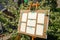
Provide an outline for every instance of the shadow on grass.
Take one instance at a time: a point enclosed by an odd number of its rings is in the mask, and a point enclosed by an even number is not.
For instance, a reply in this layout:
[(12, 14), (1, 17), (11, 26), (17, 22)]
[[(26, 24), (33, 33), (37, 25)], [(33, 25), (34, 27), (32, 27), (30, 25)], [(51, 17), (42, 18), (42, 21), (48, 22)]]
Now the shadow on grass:
[(56, 8), (53, 12), (60, 12), (60, 8)]
[[(36, 40), (57, 40), (58, 37), (54, 35), (50, 34), (48, 34), (47, 39), (37, 38), (33, 39)], [(13, 37), (7, 40), (20, 40), (21, 36), (19, 35), (15, 36), (17, 37)], [(32, 40), (31, 36), (30, 39), (31, 40)]]
[(57, 40), (58, 37), (54, 35), (50, 34), (48, 34), (47, 39), (37, 38), (34, 39), (36, 40)]
[(47, 39), (48, 40), (57, 40), (58, 37), (54, 35), (50, 34), (48, 34)]
[(47, 39), (39, 38), (35, 38), (35, 40), (45, 40)]

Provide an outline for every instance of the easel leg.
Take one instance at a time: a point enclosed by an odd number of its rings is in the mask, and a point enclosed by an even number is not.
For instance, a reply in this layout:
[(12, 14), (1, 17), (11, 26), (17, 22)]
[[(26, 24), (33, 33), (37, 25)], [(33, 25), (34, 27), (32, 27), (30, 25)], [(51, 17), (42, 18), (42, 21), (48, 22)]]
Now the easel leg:
[(21, 40), (21, 34), (18, 34), (18, 40)]
[(20, 40), (21, 39), (20, 35), (21, 36), (19, 33), (15, 39), (16, 40)]
[(34, 40), (34, 37), (32, 37), (32, 40)]

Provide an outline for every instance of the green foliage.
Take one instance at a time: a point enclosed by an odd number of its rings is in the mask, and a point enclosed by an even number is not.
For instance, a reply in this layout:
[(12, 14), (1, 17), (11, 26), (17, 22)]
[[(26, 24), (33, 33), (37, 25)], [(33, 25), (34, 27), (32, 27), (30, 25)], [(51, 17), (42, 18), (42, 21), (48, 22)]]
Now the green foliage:
[(6, 0), (0, 0), (0, 3), (4, 2)]
[(57, 5), (57, 0), (46, 0), (44, 4), (49, 7), (50, 7), (50, 9), (54, 11), (56, 9)]
[[(60, 12), (51, 12), (50, 15), (50, 20), (48, 33), (50, 36), (49, 40), (56, 40), (60, 40)], [(52, 37), (52, 39), (50, 38)], [(48, 35), (48, 37), (49, 37), (49, 36)], [(54, 37), (54, 38), (53, 39), (53, 37)], [(51, 36), (51, 35), (52, 35), (52, 36)]]
[(30, 40), (30, 37), (26, 35), (22, 35), (21, 40)]
[[(59, 9), (55, 8), (57, 7), (57, 2), (56, 4), (57, 0), (44, 0), (46, 1), (41, 1), (40, 3), (40, 7), (39, 5), (38, 9), (49, 9), (53, 11), (50, 12), (50, 16), (48, 17), (50, 17), (49, 21), (49, 25), (48, 34), (47, 32), (48, 36), (48, 40), (60, 40), (60, 7)], [(6, 30), (9, 32), (13, 32), (12, 37), (11, 35), (11, 40), (14, 40), (17, 35), (16, 31), (17, 29), (14, 30), (14, 28), (17, 28), (19, 16), (19, 11), (21, 10), (17, 10), (18, 6), (17, 8), (17, 3), (15, 3), (11, 0), (9, 0), (8, 3), (10, 5), (4, 6), (9, 10), (7, 11), (13, 12), (11, 13), (15, 15), (15, 18), (12, 17), (3, 13), (4, 12), (0, 12), (0, 20), (3, 24), (3, 26), (5, 29)], [(25, 35), (21, 35), (21, 40), (25, 40), (23, 39), (27, 40), (30, 40), (30, 37)], [(26, 7), (24, 7), (21, 3), (20, 8), (21, 9), (22, 8), (26, 9)], [(29, 6), (29, 3), (28, 4)], [(56, 9), (57, 9), (57, 10), (56, 11)], [(15, 31), (15, 32), (14, 33), (14, 31)]]
[(8, 5), (5, 6), (9, 12), (11, 12), (15, 17), (15, 18), (11, 16), (7, 15), (4, 13), (0, 11), (0, 20), (3, 24), (3, 26), (6, 31), (4, 32), (8, 31), (9, 32), (13, 32), (14, 29), (17, 30), (17, 26), (19, 15), (17, 8), (17, 3), (15, 3), (11, 0), (9, 0), (9, 1)]

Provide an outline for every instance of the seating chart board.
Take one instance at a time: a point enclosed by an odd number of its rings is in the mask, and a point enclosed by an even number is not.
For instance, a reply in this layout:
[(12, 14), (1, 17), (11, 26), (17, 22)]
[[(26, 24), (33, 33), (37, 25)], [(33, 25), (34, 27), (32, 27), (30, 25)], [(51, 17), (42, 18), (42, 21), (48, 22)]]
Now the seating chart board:
[(35, 11), (25, 10), (20, 10), (20, 15), (18, 27), (18, 33), (20, 33), (32, 36), (42, 38), (47, 38), (47, 34), (46, 34), (48, 27), (49, 15), (48, 17), (49, 11), (47, 10), (39, 10)]

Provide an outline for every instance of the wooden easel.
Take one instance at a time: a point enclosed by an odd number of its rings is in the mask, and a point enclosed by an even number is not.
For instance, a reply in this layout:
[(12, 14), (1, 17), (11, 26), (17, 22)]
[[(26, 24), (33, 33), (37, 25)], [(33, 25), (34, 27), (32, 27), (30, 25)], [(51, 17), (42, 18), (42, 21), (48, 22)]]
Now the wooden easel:
[(29, 8), (30, 11), (31, 7), (36, 7), (37, 10), (38, 6), (39, 6), (41, 5), (37, 2), (35, 3), (30, 3)]

